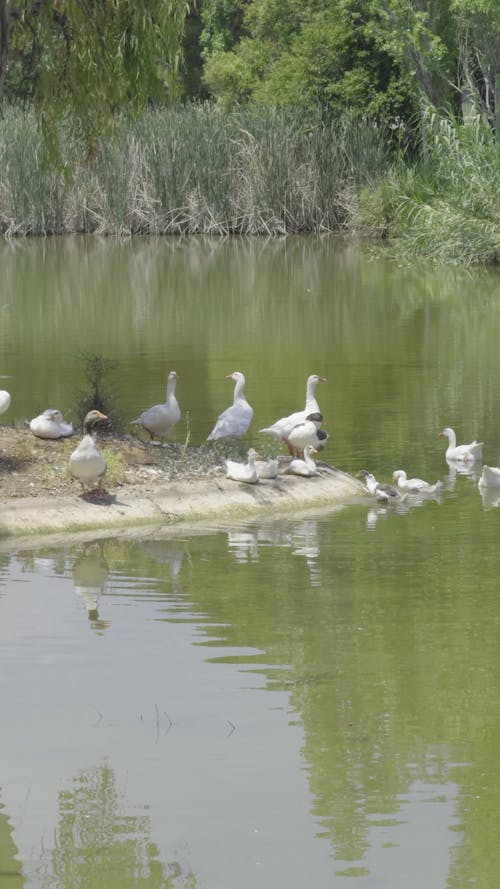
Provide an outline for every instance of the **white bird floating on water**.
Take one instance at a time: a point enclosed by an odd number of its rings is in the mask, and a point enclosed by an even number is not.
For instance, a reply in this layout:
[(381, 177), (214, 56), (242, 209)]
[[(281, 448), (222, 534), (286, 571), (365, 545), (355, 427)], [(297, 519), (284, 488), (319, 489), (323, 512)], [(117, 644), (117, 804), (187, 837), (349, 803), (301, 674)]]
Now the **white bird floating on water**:
[(308, 377), (306, 385), (306, 398), (304, 410), (296, 412), (288, 416), (281, 418), (269, 427), (258, 430), (262, 433), (271, 435), (287, 444), (290, 454), (293, 454), (293, 448), (288, 441), (288, 437), (294, 426), (303, 421), (311, 414), (316, 413), (321, 413), (315, 395), (316, 385), (320, 382), (326, 381), (326, 378), (313, 374)]
[(392, 485), (384, 483), (379, 483), (374, 476), (374, 475), (366, 470), (360, 470), (356, 476), (364, 479), (366, 490), (380, 502), (395, 502), (399, 500), (405, 495), (396, 487)]
[(244, 394), (245, 380), (243, 373), (236, 371), (227, 375), (225, 379), (231, 379), (235, 381), (235, 385), (233, 399), (233, 404), (220, 414), (213, 429), (206, 440), (218, 440), (222, 438), (243, 436), (247, 432), (253, 417), (253, 409), (248, 402)]
[(288, 466), (286, 470), (287, 473), (293, 474), (305, 477), (311, 477), (317, 473), (317, 468), (316, 464), (312, 458), (312, 454), (316, 454), (317, 450), (311, 445), (306, 445), (304, 449), (304, 454), (303, 459), (299, 458), (293, 459)]
[(10, 393), (5, 390), (0, 390), (0, 414), (1, 414), (8, 410), (11, 402), (11, 398)]
[(247, 458), (247, 463), (241, 463), (227, 459), (226, 462), (226, 477), (233, 480), (250, 484), (254, 484), (258, 482), (259, 478), (255, 464), (257, 456), (257, 452), (252, 448), (248, 451)]
[(482, 469), (482, 473), (478, 481), (478, 486), (481, 488), (500, 487), (500, 468), (484, 465)]
[(299, 456), (304, 453), (304, 449), (307, 445), (311, 445), (317, 450), (323, 449), (328, 439), (328, 433), (320, 428), (324, 417), (318, 412), (313, 412), (307, 416), (304, 420), (295, 425), (290, 432), (287, 440), (289, 445), (297, 451)]
[(482, 451), (483, 443), (475, 441), (468, 444), (456, 445), (456, 434), (452, 428), (446, 426), (438, 435), (448, 438), (448, 446), (445, 454), (446, 460), (459, 461), (465, 463), (472, 463), (482, 460)]
[(429, 494), (437, 492), (443, 485), (442, 481), (438, 480), (435, 484), (431, 484), (419, 478), (412, 478), (408, 479), (405, 470), (397, 470), (393, 472), (393, 479), (400, 490), (409, 493)]
[(96, 446), (94, 439), (94, 430), (97, 423), (109, 419), (106, 415), (97, 410), (93, 410), (87, 413), (84, 422), (84, 436), (80, 443), (70, 456), (69, 461), (69, 471), (82, 485), (83, 493), (86, 494), (86, 489), (98, 485), (98, 492), (102, 492), (102, 485), (107, 466), (105, 459)]
[(276, 478), (279, 473), (279, 460), (276, 458), (270, 458), (267, 460), (256, 460), (255, 465), (259, 479), (267, 479)]
[(62, 414), (58, 409), (47, 409), (41, 414), (30, 421), (30, 430), (36, 436), (43, 439), (57, 439), (70, 436), (74, 433), (73, 424), (64, 422)]
[(167, 381), (166, 398), (164, 403), (158, 404), (151, 407), (145, 411), (136, 419), (131, 421), (131, 424), (136, 424), (142, 426), (149, 434), (152, 441), (156, 438), (161, 439), (168, 434), (173, 427), (178, 423), (181, 417), (181, 412), (175, 394), (177, 375), (176, 371), (170, 371)]

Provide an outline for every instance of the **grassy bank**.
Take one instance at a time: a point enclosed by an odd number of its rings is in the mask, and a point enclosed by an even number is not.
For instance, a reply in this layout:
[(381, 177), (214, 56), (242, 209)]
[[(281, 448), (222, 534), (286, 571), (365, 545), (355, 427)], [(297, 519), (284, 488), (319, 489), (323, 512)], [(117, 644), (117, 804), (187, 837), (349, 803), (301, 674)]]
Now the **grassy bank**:
[(91, 162), (83, 157), (79, 146), (61, 133), (62, 153), (68, 168), (66, 172), (45, 167), (41, 135), (32, 112), (8, 108), (0, 124), (0, 232), (9, 235), (37, 235), (74, 232), (179, 234), (184, 233), (227, 234), (283, 234), (287, 232), (348, 230), (356, 207), (356, 195), (361, 187), (373, 187), (387, 165), (387, 151), (383, 135), (372, 123), (347, 119), (326, 122), (319, 117), (305, 121), (303, 114), (278, 111), (231, 111), (212, 106), (191, 106), (176, 110), (147, 111), (137, 122), (119, 121), (111, 135), (99, 146)]

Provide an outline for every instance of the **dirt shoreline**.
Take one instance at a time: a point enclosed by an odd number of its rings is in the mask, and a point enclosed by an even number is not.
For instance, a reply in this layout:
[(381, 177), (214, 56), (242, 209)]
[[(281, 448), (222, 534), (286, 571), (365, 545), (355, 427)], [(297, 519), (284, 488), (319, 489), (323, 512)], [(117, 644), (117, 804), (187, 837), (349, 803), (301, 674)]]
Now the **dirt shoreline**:
[(232, 517), (246, 518), (265, 512), (289, 514), (291, 510), (301, 511), (310, 507), (340, 506), (363, 494), (362, 486), (353, 478), (333, 468), (323, 465), (318, 476), (308, 479), (287, 475), (271, 480), (262, 480), (256, 485), (238, 484), (222, 476), (204, 479), (185, 479), (160, 482), (154, 486), (141, 487), (123, 486), (99, 499), (87, 500), (75, 495), (41, 496), (11, 499), (2, 503), (0, 509), (0, 539), (53, 534), (63, 532), (73, 534), (83, 531), (114, 531), (144, 525), (176, 525)]
[[(340, 506), (362, 494), (364, 489), (358, 480), (322, 461), (318, 461), (318, 474), (310, 479), (280, 473), (276, 479), (262, 480), (256, 485), (245, 485), (225, 478), (224, 452), (204, 446), (187, 449), (173, 443), (155, 448), (131, 436), (111, 436), (100, 439), (99, 444), (109, 464), (105, 480), (107, 490), (103, 497), (82, 498), (80, 485), (68, 473), (68, 457), (75, 444), (74, 438), (52, 441), (36, 439), (28, 429), (2, 426), (0, 430), (0, 542), (14, 538), (45, 537), (61, 533), (71, 535), (93, 532), (118, 533), (124, 529), (151, 525), (169, 527), (237, 517), (250, 517), (261, 512), (283, 513), (298, 512), (314, 507)], [(289, 458), (281, 456), (280, 461), (284, 469)], [(231, 458), (242, 459), (236, 449)], [(242, 448), (237, 442), (233, 448)]]

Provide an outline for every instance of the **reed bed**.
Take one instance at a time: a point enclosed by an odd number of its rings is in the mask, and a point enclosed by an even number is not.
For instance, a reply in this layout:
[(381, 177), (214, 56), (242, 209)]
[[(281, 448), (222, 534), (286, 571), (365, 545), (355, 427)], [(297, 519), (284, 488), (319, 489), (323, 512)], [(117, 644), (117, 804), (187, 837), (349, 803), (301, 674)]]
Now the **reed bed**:
[(430, 109), (426, 117), (426, 168), (395, 165), (388, 176), (384, 176), (370, 195), (361, 195), (360, 204), (365, 223), (370, 215), (373, 223), (372, 233), (395, 235), (389, 251), (399, 259), (420, 257), (424, 259), (465, 265), (480, 264), (496, 264), (500, 262), (500, 152), (490, 125), (480, 115), (471, 115), (464, 124), (449, 116), (438, 115)]
[(307, 119), (297, 112), (274, 110), (230, 110), (207, 104), (174, 109), (148, 110), (136, 121), (119, 120), (89, 161), (82, 146), (61, 127), (60, 144), (65, 167), (55, 168), (45, 164), (42, 137), (32, 110), (6, 108), (0, 122), (0, 232), (7, 236), (91, 232), (113, 235), (202, 233), (207, 234), (281, 234), (289, 232), (349, 230), (355, 214), (359, 189), (372, 188), (389, 166), (386, 135), (371, 122), (346, 118), (325, 120), (319, 113)]

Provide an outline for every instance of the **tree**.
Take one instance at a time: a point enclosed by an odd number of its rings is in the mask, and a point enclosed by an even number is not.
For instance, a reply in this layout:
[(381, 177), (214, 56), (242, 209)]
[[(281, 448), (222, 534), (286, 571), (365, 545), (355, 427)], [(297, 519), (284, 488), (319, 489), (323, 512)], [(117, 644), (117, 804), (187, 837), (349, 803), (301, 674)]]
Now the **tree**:
[(184, 0), (69, 0), (27, 0), (17, 8), (6, 0), (0, 0), (0, 101), (4, 95), (14, 98), (32, 99), (42, 125), (48, 146), (56, 150), (57, 124), (63, 117), (91, 146), (118, 112), (134, 113), (148, 101), (166, 101), (178, 95), (178, 75), (181, 35), (189, 4)]

